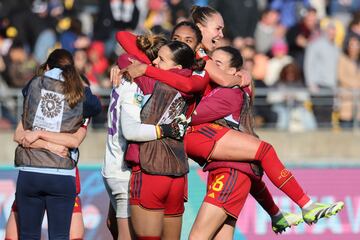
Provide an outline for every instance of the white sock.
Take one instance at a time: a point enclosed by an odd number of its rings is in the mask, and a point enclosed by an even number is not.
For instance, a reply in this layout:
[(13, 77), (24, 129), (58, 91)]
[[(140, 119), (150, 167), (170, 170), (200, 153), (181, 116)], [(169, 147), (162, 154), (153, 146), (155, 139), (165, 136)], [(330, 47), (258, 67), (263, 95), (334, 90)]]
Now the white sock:
[(302, 209), (306, 209), (306, 208), (310, 207), (310, 206), (313, 202), (314, 201), (310, 200), (302, 207)]

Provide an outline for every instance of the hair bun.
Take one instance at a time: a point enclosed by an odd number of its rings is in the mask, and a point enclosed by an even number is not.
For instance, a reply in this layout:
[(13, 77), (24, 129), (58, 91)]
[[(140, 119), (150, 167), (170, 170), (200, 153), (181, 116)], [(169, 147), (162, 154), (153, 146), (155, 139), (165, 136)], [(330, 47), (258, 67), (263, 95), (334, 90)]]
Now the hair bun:
[(193, 5), (190, 10), (191, 15), (195, 12), (201, 7), (197, 5)]
[(145, 51), (149, 49), (153, 46), (154, 42), (154, 38), (150, 35), (148, 34), (144, 34), (146, 35), (141, 35), (137, 36), (136, 45), (141, 49), (139, 50)]

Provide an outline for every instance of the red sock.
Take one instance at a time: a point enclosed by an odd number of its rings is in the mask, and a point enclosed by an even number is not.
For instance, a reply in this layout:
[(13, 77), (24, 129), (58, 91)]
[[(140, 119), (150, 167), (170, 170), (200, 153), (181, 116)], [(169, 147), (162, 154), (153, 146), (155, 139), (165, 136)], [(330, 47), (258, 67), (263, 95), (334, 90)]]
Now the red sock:
[(160, 236), (156, 237), (158, 236), (139, 236), (135, 238), (138, 240), (161, 240), (161, 237)]
[(309, 201), (310, 199), (304, 192), (303, 190), (295, 179), (291, 172), (284, 167), (277, 155), (273, 147), (269, 144), (263, 141), (262, 140), (255, 156), (255, 159), (260, 161), (263, 168), (268, 177), (275, 186), (281, 190), (297, 204), (301, 207), (303, 207), (305, 203)]
[(274, 216), (276, 214), (280, 211), (278, 207), (275, 203), (273, 199), (271, 194), (263, 181), (262, 180), (260, 181), (252, 181), (251, 186), (250, 192), (251, 194), (262, 207), (270, 216)]

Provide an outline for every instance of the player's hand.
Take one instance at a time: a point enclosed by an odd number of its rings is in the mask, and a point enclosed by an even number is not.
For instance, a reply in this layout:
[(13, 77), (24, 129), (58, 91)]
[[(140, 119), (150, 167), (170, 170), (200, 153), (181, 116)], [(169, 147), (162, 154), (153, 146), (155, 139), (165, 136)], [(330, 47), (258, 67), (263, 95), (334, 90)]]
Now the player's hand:
[(21, 144), (22, 146), (27, 148), (30, 147), (31, 144), (40, 138), (39, 131), (32, 131), (26, 130), (24, 135), (21, 141)]
[(161, 130), (161, 137), (167, 137), (172, 138), (177, 140), (181, 140), (184, 136), (185, 135), (188, 124), (188, 122), (185, 116), (182, 114), (174, 119), (171, 123), (167, 124), (163, 124), (159, 125), (159, 126)]
[(121, 80), (121, 75), (122, 75), (121, 71), (119, 67), (115, 65), (115, 66), (112, 67), (110, 71), (110, 80), (113, 86), (115, 87), (119, 86), (121, 81), (120, 78)]
[(48, 141), (47, 146), (47, 150), (48, 150), (53, 153), (61, 157), (65, 158), (69, 156), (69, 149), (67, 147), (60, 145), (52, 143), (49, 143)]
[(129, 66), (122, 70), (124, 71), (121, 72), (125, 72), (125, 71), (129, 74), (132, 79), (134, 79), (141, 76), (145, 74), (147, 66), (147, 65), (136, 60), (129, 58), (129, 60), (131, 63)]
[(238, 85), (241, 87), (245, 87), (250, 85), (252, 80), (251, 74), (247, 70), (241, 69), (243, 70), (237, 71), (235, 75), (240, 77), (240, 81)]

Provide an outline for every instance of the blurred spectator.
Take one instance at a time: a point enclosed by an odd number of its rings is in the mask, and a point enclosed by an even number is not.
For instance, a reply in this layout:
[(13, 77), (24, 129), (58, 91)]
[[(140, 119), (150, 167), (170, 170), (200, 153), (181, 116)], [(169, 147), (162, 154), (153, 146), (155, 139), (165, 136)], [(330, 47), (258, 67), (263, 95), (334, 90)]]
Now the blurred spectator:
[(323, 34), (318, 38), (308, 44), (305, 50), (304, 71), (306, 85), (312, 95), (312, 101), (314, 105), (314, 113), (319, 124), (320, 125), (325, 126), (331, 123), (332, 116), (333, 94), (337, 86), (337, 67), (340, 51), (335, 42), (336, 31), (335, 26), (332, 22), (328, 22), (323, 31)]
[(267, 96), (267, 101), (272, 104), (272, 108), (277, 114), (276, 128), (283, 130), (294, 131), (314, 130), (317, 127), (315, 118), (311, 109), (310, 98), (309, 93), (305, 90), (305, 86), (302, 80), (299, 67), (295, 63), (291, 63), (283, 67), (280, 73), (280, 80), (271, 90)]
[(10, 88), (9, 90), (8, 84), (4, 81), (2, 72), (3, 73), (5, 71), (6, 67), (5, 63), (1, 55), (0, 56), (0, 108), (0, 129), (8, 129), (15, 126), (17, 122), (17, 120), (14, 115), (15, 103), (15, 101), (9, 93)]
[(267, 9), (262, 13), (260, 21), (257, 24), (255, 31), (255, 47), (256, 51), (260, 53), (267, 54), (270, 50), (273, 43), (276, 37), (275, 36), (275, 32), (278, 25), (279, 15), (279, 13), (275, 10)]
[(234, 47), (240, 50), (245, 47), (249, 46), (254, 47), (255, 41), (253, 37), (247, 37), (245, 38), (238, 36), (234, 38), (232, 42), (233, 47)]
[(296, 62), (300, 67), (302, 76), (303, 76), (303, 65), (304, 59), (305, 49), (309, 42), (314, 39), (320, 35), (319, 23), (316, 10), (312, 8), (307, 10), (305, 15), (300, 22), (295, 25), (288, 30), (286, 37), (289, 47), (289, 55), (293, 57)]
[(31, 79), (34, 74), (34, 70), (37, 65), (36, 61), (27, 53), (22, 43), (18, 42), (14, 42), (9, 51), (7, 56), (5, 56), (4, 60), (6, 68), (5, 67), (4, 77), (9, 87), (16, 88), (21, 88), (25, 86), (27, 82)]
[(109, 65), (108, 60), (105, 55), (105, 46), (103, 42), (99, 41), (94, 41), (90, 46), (88, 50), (89, 67), (89, 71), (87, 71), (86, 77), (88, 78), (92, 86), (102, 86), (108, 88), (109, 86), (107, 78), (107, 72)]
[(268, 65), (266, 70), (266, 74), (264, 79), (264, 83), (268, 86), (273, 86), (279, 79), (279, 77), (280, 73), (284, 66), (292, 62), (294, 60), (288, 54), (288, 48), (287, 43), (282, 40), (279, 40), (274, 43), (273, 44), (271, 48), (272, 58), (269, 60)]
[(75, 49), (81, 49), (89, 47), (90, 43), (90, 39), (82, 32), (82, 24), (80, 20), (76, 18), (71, 18), (70, 22), (71, 21), (69, 29), (60, 34), (59, 39), (62, 48), (66, 49), (67, 50), (73, 54), (75, 51)]
[(310, 7), (310, 5), (309, 0), (273, 0), (270, 4), (270, 8), (278, 10), (280, 13), (280, 23), (287, 28), (289, 28), (295, 25), (304, 15), (306, 11), (306, 9)]
[(96, 20), (94, 24), (94, 39), (99, 41), (103, 41), (107, 44), (105, 46), (106, 48), (105, 53), (107, 57), (110, 57), (116, 45), (115, 33), (120, 30), (134, 30), (137, 26), (139, 18), (139, 11), (135, 3), (135, 0), (104, 0), (99, 2), (99, 9)]
[(208, 0), (194, 0), (194, 5), (203, 6), (204, 6), (208, 5)]
[[(6, 18), (2, 19), (0, 19), (0, 57), (2, 57), (8, 54), (8, 52), (13, 42), (13, 38), (16, 37), (17, 33), (17, 30), (12, 26), (10, 24), (9, 20)], [(0, 71), (1, 73), (1, 69)]]
[(326, 11), (327, 5), (328, 0), (309, 0), (311, 8), (315, 9), (316, 13), (317, 13), (318, 19), (322, 19), (323, 18), (327, 15)]
[(351, 19), (351, 14), (355, 12), (360, 10), (360, 1), (358, 0), (330, 0), (329, 7), (329, 13), (331, 17), (335, 18), (340, 20), (344, 26), (348, 25)]
[(33, 1), (31, 7), (26, 8), (21, 4), (15, 9), (13, 10), (13, 14), (10, 14), (9, 17), (10, 21), (14, 26), (17, 30), (18, 34), (19, 35), (15, 38), (22, 43), (27, 51), (33, 54), (36, 61), (41, 62), (47, 55), (49, 49), (54, 47), (56, 40), (56, 35), (54, 30), (57, 23), (57, 19), (52, 15), (48, 13), (58, 14), (62, 14), (58, 12), (52, 13), (52, 7), (49, 7), (49, 3), (44, 1)]
[[(360, 80), (360, 40), (353, 36), (349, 39), (348, 44), (344, 48), (344, 50), (340, 58), (338, 68), (338, 72), (339, 86), (342, 91), (340, 92), (339, 99), (340, 127), (352, 127), (354, 120), (360, 121)], [(357, 102), (353, 100), (356, 95), (357, 97)], [(358, 91), (357, 95), (352, 92), (354, 91)]]
[(323, 88), (332, 90), (336, 90), (336, 85), (337, 67), (339, 56), (340, 50), (335, 44), (335, 38), (336, 32), (335, 25), (331, 22), (329, 22), (323, 31), (323, 34), (318, 38), (308, 44), (305, 50), (305, 62), (304, 67), (306, 84), (309, 89), (311, 93), (318, 93), (322, 87)]
[(335, 29), (335, 34), (334, 41), (337, 46), (341, 49), (342, 48), (345, 37), (345, 28), (342, 22), (337, 19), (334, 19), (326, 17), (327, 18), (321, 19), (320, 24), (320, 29), (322, 30), (326, 29), (329, 24), (331, 24)]
[[(251, 45), (246, 45), (240, 49), (238, 50), (240, 51), (242, 56), (244, 60), (244, 61), (249, 60), (253, 61), (254, 58), (256, 53), (254, 47)], [(251, 69), (246, 69), (251, 73), (253, 68), (249, 68)]]
[(168, 5), (170, 9), (171, 17), (171, 23), (173, 26), (177, 24), (179, 20), (180, 21), (183, 21), (187, 19), (188, 19), (190, 11), (191, 5), (191, 1), (189, 0), (168, 0)]
[(229, 38), (223, 37), (225, 38), (220, 39), (215, 43), (215, 47), (218, 48), (225, 46), (231, 46), (231, 40)]
[[(252, 70), (252, 74), (254, 79), (263, 82), (265, 77), (268, 65), (269, 59), (269, 57), (264, 54), (258, 53), (257, 52), (254, 56), (254, 66)], [(265, 85), (264, 82), (263, 84)]]
[(147, 16), (148, 12), (148, 0), (136, 0), (136, 5), (139, 10), (139, 17), (138, 24), (135, 31), (138, 33), (142, 33), (144, 32), (144, 28), (143, 24)]
[[(86, 76), (88, 71), (90, 70), (90, 65), (86, 49), (75, 49), (74, 54), (73, 52), (74, 62), (76, 68), (79, 72), (82, 75)], [(87, 78), (85, 79), (88, 81), (89, 81)], [(89, 83), (88, 85), (90, 85)]]
[[(266, 95), (256, 95), (255, 100), (254, 109), (255, 125), (258, 127), (273, 127), (277, 120), (277, 114), (271, 109), (271, 105), (266, 101)], [(248, 69), (250, 71), (249, 67), (253, 67), (251, 72), (254, 80), (255, 94), (257, 88), (265, 90), (270, 89), (265, 85), (264, 80), (269, 59), (266, 55), (258, 53), (254, 55), (253, 61), (247, 58), (244, 62), (244, 64)]]
[(171, 20), (171, 14), (167, 4), (165, 0), (149, 0), (149, 10), (148, 15), (144, 23), (144, 26), (146, 30), (152, 29), (157, 26), (161, 26), (157, 28), (159, 28), (164, 30), (168, 32), (170, 32), (172, 27)]
[(238, 37), (246, 38), (247, 37), (253, 37), (255, 31), (256, 25), (259, 19), (260, 12), (256, 1), (242, 0), (235, 0), (237, 1), (229, 0), (210, 0), (209, 4), (220, 12), (224, 19), (225, 27), (225, 35), (231, 39)]
[(14, 114), (15, 107), (16, 105), (15, 101), (9, 93), (9, 89), (10, 90), (8, 86), (1, 76), (0, 77), (0, 129), (10, 129), (11, 127), (15, 127), (17, 123), (17, 120)]
[(346, 35), (345, 46), (347, 43), (349, 38), (354, 37), (356, 37), (360, 42), (360, 11), (356, 13), (358, 14), (354, 14), (353, 18), (349, 24)]

